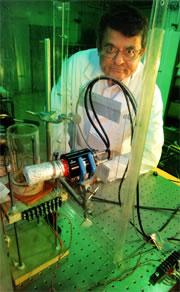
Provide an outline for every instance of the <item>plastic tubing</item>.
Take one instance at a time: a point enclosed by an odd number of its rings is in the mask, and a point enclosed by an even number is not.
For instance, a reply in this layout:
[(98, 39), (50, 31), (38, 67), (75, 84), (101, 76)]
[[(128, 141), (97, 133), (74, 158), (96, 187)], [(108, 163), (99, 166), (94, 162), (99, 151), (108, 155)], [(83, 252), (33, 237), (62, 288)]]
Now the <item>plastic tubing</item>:
[[(129, 166), (127, 176), (123, 184), (123, 199), (124, 197), (123, 205), (120, 212), (120, 229), (117, 235), (115, 250), (114, 260), (115, 264), (119, 265), (122, 261), (123, 257), (123, 247), (124, 247), (127, 234), (128, 225), (132, 212), (134, 204), (137, 184), (139, 176), (141, 164), (147, 131), (148, 127), (152, 104), (157, 75), (160, 62), (161, 52), (164, 34), (164, 30), (163, 28), (168, 4), (168, 0), (160, 1), (162, 0), (154, 0), (152, 10), (150, 33), (147, 46), (147, 50), (145, 62), (143, 86), (140, 99), (140, 103), (138, 107), (137, 116), (136, 126), (132, 143), (131, 157), (129, 162)], [(146, 113), (144, 115), (144, 109), (146, 109)]]

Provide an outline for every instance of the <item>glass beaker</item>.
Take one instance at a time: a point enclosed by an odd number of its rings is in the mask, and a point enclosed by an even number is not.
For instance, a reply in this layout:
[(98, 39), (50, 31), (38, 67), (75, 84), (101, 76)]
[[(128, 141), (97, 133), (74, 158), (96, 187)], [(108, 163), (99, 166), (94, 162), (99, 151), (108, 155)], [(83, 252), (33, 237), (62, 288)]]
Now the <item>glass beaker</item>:
[(38, 127), (32, 124), (25, 123), (17, 124), (8, 127), (7, 132), (7, 139), (10, 157), (11, 165), (11, 171), (12, 189), (15, 194), (20, 195), (33, 195), (37, 193), (42, 190), (42, 185), (43, 184), (39, 183), (33, 186), (28, 186), (23, 175), (23, 170), (24, 166), (41, 163), (40, 162), (39, 136), (39, 131)]

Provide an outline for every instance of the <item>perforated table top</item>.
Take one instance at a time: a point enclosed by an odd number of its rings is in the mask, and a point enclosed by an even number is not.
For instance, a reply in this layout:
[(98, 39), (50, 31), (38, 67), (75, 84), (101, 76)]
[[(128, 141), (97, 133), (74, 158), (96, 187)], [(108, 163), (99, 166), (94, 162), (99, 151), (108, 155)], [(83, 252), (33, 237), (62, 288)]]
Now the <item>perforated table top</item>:
[[(153, 286), (149, 281), (151, 274), (155, 272), (156, 268), (175, 250), (180, 249), (179, 242), (180, 237), (179, 220), (177, 208), (180, 204), (179, 187), (172, 182), (159, 176), (155, 176), (151, 173), (142, 177), (140, 181), (140, 206), (153, 207), (150, 209), (140, 209), (141, 218), (144, 230), (148, 235), (154, 233), (161, 250), (157, 248), (152, 244), (145, 241), (143, 237), (135, 228), (132, 224), (128, 224), (127, 236), (123, 251), (123, 259), (119, 266), (115, 261), (117, 250), (117, 238), (120, 238), (119, 233), (119, 222), (121, 207), (117, 204), (113, 204), (94, 201), (90, 202), (90, 208), (93, 213), (88, 215), (88, 220), (84, 220), (82, 208), (70, 197), (59, 210), (59, 217), (58, 224), (62, 230), (61, 237), (63, 241), (63, 245), (69, 249), (69, 255), (56, 264), (45, 270), (40, 274), (29, 280), (22, 285), (16, 288), (17, 291), (24, 291), (28, 292), (37, 291), (79, 291), (83, 292), (88, 291), (126, 291), (165, 292), (169, 291), (175, 283), (173, 279), (167, 276)], [(118, 202), (117, 197), (119, 181), (105, 185), (101, 184), (96, 196)], [(135, 207), (130, 221), (139, 229)], [(23, 222), (24, 228), (28, 228), (28, 222)], [(162, 231), (158, 232), (163, 225), (164, 227)]]

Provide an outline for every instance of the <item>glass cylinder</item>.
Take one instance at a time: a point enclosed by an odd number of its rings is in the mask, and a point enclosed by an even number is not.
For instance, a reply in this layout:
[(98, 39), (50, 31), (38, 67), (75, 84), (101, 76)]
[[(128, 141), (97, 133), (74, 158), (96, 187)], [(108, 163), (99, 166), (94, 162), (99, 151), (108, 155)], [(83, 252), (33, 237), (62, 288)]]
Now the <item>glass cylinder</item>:
[(10, 157), (11, 165), (11, 169), (12, 189), (15, 194), (20, 195), (33, 195), (37, 193), (42, 190), (42, 183), (39, 183), (34, 186), (28, 186), (23, 175), (23, 168), (26, 166), (40, 163), (39, 135), (39, 131), (38, 127), (32, 124), (23, 123), (21, 124), (16, 124), (8, 127), (7, 132), (7, 139)]

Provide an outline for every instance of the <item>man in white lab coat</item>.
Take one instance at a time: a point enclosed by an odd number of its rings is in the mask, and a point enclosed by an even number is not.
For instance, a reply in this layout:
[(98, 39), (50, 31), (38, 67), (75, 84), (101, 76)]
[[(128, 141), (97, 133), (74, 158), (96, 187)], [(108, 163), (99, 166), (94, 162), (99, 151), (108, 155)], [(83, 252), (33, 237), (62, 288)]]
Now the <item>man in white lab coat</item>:
[[(104, 14), (100, 21), (97, 42), (97, 48), (81, 51), (76, 53), (69, 58), (62, 72), (61, 77), (52, 91), (52, 96), (51, 109), (62, 114), (66, 106), (69, 113), (73, 113), (76, 119), (74, 119), (78, 132), (73, 138), (77, 141), (73, 146), (84, 148), (88, 145), (94, 149), (103, 150), (104, 146), (100, 138), (92, 126), (88, 121), (84, 109), (82, 101), (87, 84), (96, 77), (104, 75), (123, 82), (132, 93), (138, 105), (141, 94), (143, 78), (143, 65), (141, 61), (143, 55), (145, 51), (147, 28), (147, 22), (145, 17), (135, 8), (121, 3), (118, 8), (114, 9)], [(111, 153), (116, 153), (116, 157), (102, 165), (98, 169), (97, 174), (104, 180), (111, 180), (122, 177), (128, 162), (131, 145), (130, 124), (128, 116), (129, 114), (121, 88), (115, 83), (108, 80), (100, 80), (93, 88), (94, 100), (95, 108), (97, 105), (97, 113), (102, 124), (110, 140), (110, 149)], [(163, 140), (162, 101), (161, 94), (159, 89), (156, 85), (155, 89), (150, 119), (143, 156), (141, 168), (141, 173), (144, 173), (157, 166), (161, 155)], [(60, 146), (61, 142), (64, 143), (64, 129), (62, 125), (53, 125), (52, 130), (52, 145), (53, 151), (62, 151)], [(114, 118), (118, 112), (119, 118)], [(64, 150), (69, 151), (68, 146)]]

